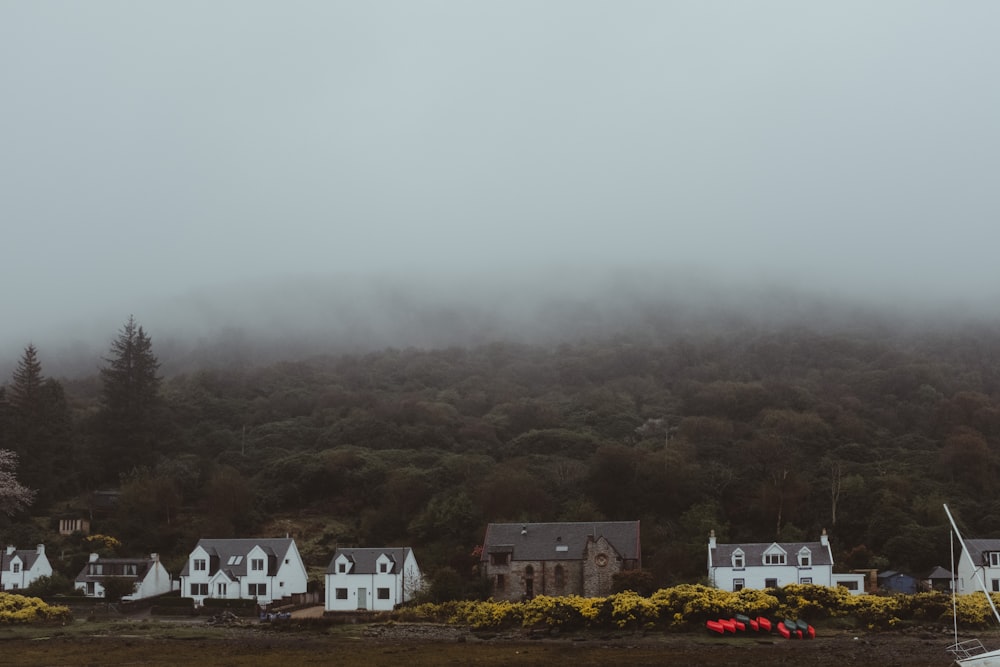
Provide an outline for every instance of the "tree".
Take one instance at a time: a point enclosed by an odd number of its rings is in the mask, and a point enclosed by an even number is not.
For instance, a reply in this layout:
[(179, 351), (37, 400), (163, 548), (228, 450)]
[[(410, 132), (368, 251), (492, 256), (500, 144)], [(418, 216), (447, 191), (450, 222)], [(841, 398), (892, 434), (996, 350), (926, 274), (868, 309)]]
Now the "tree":
[(0, 510), (9, 516), (13, 515), (31, 505), (34, 499), (34, 492), (20, 483), (16, 476), (18, 458), (15, 452), (5, 449), (0, 449)]
[(101, 370), (103, 408), (102, 412), (105, 441), (105, 454), (113, 469), (108, 471), (113, 476), (137, 466), (152, 463), (155, 451), (157, 415), (160, 403), (159, 390), (161, 379), (157, 374), (159, 363), (152, 350), (152, 341), (131, 315), (111, 345), (109, 358), (104, 359), (108, 365)]

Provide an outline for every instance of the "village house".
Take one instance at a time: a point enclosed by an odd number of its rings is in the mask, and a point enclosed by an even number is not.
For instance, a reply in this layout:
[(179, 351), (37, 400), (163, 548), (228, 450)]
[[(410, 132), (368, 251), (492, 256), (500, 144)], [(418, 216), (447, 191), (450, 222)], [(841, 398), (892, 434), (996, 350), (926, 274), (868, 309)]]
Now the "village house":
[(616, 522), (492, 523), (488, 525), (481, 554), (481, 570), (489, 583), (492, 596), (496, 599), (519, 600), (541, 595), (575, 595), (594, 597), (609, 595), (613, 590), (613, 578), (617, 573), (642, 568), (639, 521)]
[(1000, 539), (965, 539), (962, 545), (963, 552), (957, 563), (956, 593), (965, 594), (982, 591), (983, 586), (991, 592), (1000, 592)]
[(864, 594), (864, 575), (857, 573), (833, 573), (834, 562), (827, 533), (823, 531), (818, 542), (790, 542), (718, 544), (714, 530), (710, 533), (708, 548), (708, 579), (711, 586), (725, 590), (738, 591), (744, 588), (760, 589), (781, 587), (790, 584), (812, 584), (830, 587), (842, 586), (854, 594)]
[(398, 604), (409, 601), (422, 588), (422, 576), (412, 550), (408, 548), (337, 548), (325, 574), (325, 611), (391, 610)]
[(84, 592), (87, 597), (105, 598), (105, 583), (111, 578), (121, 578), (130, 580), (133, 585), (132, 593), (122, 596), (123, 601), (136, 600), (168, 593), (172, 590), (171, 576), (160, 561), (158, 554), (154, 553), (147, 558), (107, 558), (91, 552), (88, 562), (74, 580), (75, 588)]
[(196, 605), (203, 605), (205, 598), (230, 599), (254, 599), (262, 606), (296, 594), (305, 593), (307, 589), (307, 572), (293, 538), (201, 539), (191, 552), (180, 574), (181, 596), (192, 598)]
[(53, 572), (52, 568), (45, 553), (45, 547), (42, 543), (33, 550), (19, 550), (12, 546), (8, 546), (0, 555), (0, 590), (7, 591), (13, 591), (26, 588), (41, 577), (51, 577)]

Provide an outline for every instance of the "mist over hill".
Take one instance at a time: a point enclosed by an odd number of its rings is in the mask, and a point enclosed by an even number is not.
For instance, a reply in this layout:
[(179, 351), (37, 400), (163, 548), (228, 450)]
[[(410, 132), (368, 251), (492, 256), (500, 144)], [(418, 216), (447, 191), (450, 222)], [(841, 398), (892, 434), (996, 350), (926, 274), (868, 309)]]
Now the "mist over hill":
[(655, 268), (593, 270), (564, 268), (505, 274), (315, 275), (211, 287), (167, 297), (150, 298), (117, 314), (105, 306), (88, 319), (37, 332), (29, 341), (4, 340), (0, 370), (7, 378), (23, 348), (30, 342), (38, 346), (48, 376), (73, 377), (92, 375), (103, 363), (108, 343), (131, 313), (151, 336), (165, 375), (205, 368), (252, 366), (325, 354), (365, 353), (386, 348), (433, 349), (476, 346), (499, 341), (545, 345), (622, 337), (657, 345), (681, 338), (802, 327), (819, 332), (881, 337), (942, 330), (992, 321), (984, 307), (973, 302), (935, 302), (874, 291), (866, 294), (771, 280), (707, 277), (704, 272)]

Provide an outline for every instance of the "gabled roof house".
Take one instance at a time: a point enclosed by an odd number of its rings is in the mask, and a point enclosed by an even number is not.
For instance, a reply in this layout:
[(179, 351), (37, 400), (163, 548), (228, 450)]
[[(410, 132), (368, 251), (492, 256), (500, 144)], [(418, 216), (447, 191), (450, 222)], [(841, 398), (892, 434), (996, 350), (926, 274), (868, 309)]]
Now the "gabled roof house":
[(825, 529), (817, 542), (787, 542), (722, 544), (717, 542), (714, 530), (710, 534), (708, 548), (708, 577), (710, 585), (725, 590), (738, 591), (744, 588), (760, 589), (781, 587), (790, 584), (812, 584), (830, 587), (843, 586), (856, 595), (864, 592), (864, 574), (833, 573), (834, 561)]
[(422, 587), (422, 576), (412, 550), (408, 547), (398, 548), (337, 548), (325, 573), (325, 607), (326, 611), (391, 610), (398, 604), (409, 601)]
[(253, 599), (263, 606), (294, 594), (305, 593), (307, 589), (307, 572), (293, 538), (242, 538), (238, 539), (201, 539), (191, 552), (180, 574), (181, 596), (192, 598), (198, 606), (207, 598), (234, 599)]
[(92, 553), (87, 563), (75, 579), (74, 584), (75, 588), (84, 592), (85, 596), (103, 598), (105, 594), (105, 582), (110, 578), (127, 578), (133, 582), (133, 592), (122, 597), (123, 601), (137, 600), (167, 593), (172, 590), (172, 581), (169, 573), (161, 563), (158, 554), (154, 553), (147, 558), (105, 558), (96, 553)]
[[(956, 563), (957, 576), (955, 585), (957, 594), (965, 594), (982, 591), (982, 583), (990, 592), (1000, 592), (1000, 539), (965, 539), (962, 545), (963, 552)], [(970, 562), (970, 557), (974, 567)]]
[(52, 568), (45, 553), (45, 547), (42, 543), (33, 550), (20, 550), (13, 546), (8, 546), (4, 551), (0, 552), (0, 590), (7, 591), (13, 591), (26, 588), (39, 578), (45, 576), (51, 576), (53, 572)]
[(614, 575), (620, 572), (642, 568), (639, 521), (606, 521), (597, 522), (519, 523), (492, 523), (487, 526), (480, 563), (482, 573), (488, 579), (493, 597), (497, 599), (520, 600), (540, 595), (579, 595), (591, 598), (611, 594)]

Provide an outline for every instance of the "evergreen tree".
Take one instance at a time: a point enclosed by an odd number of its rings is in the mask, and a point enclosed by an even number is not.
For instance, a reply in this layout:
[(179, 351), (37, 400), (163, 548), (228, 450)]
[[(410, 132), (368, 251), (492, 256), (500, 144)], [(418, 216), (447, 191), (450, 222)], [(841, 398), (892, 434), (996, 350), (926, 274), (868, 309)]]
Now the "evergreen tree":
[(156, 423), (160, 403), (159, 390), (161, 379), (158, 375), (159, 363), (152, 350), (152, 341), (131, 315), (110, 347), (111, 356), (105, 359), (108, 365), (100, 370), (103, 389), (102, 419), (109, 476), (115, 477), (138, 466), (152, 464), (155, 458), (157, 434)]
[(55, 380), (44, 378), (36, 347), (29, 344), (14, 371), (7, 399), (4, 442), (18, 455), (21, 467), (20, 476), (28, 486), (39, 490), (39, 500), (43, 502), (50, 500), (54, 490), (65, 487), (66, 477), (61, 474), (71, 469), (71, 428), (69, 410), (61, 384)]

